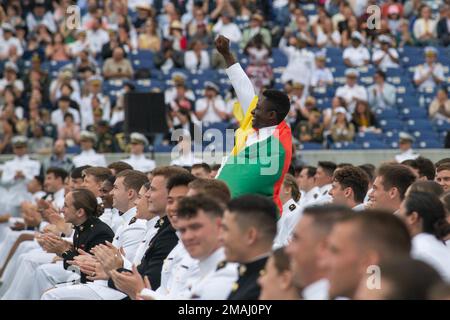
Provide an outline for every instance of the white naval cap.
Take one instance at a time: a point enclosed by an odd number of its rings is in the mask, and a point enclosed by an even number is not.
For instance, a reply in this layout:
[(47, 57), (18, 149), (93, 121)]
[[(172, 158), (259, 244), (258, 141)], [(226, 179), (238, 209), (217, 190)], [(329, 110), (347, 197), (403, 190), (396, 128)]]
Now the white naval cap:
[(136, 132), (135, 132), (130, 135), (130, 143), (132, 144), (134, 143), (143, 144), (146, 148), (149, 144), (149, 142), (147, 138), (143, 134)]
[(204, 85), (204, 89), (212, 89), (216, 91), (217, 93), (221, 91), (220, 90), (218, 86), (214, 83), (210, 81), (205, 81)]
[(95, 133), (85, 130), (80, 133), (80, 141), (87, 140), (91, 140), (94, 144), (97, 140), (97, 138), (95, 134)]
[(415, 140), (413, 136), (406, 132), (400, 132), (399, 135), (399, 140), (402, 141), (407, 141), (414, 142)]
[(345, 70), (345, 75), (346, 77), (351, 76), (359, 77), (359, 71), (353, 68), (350, 68)]
[(18, 136), (14, 136), (11, 141), (12, 141), (12, 145), (16, 147), (17, 146), (26, 146), (28, 141), (27, 137), (22, 135), (16, 135)]

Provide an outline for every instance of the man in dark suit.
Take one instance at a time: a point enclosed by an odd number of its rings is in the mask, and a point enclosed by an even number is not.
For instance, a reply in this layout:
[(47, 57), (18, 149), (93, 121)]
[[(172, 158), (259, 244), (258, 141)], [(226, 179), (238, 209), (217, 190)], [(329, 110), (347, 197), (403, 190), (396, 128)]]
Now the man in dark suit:
[(440, 11), (441, 15), (441, 19), (439, 21), (437, 25), (437, 34), (439, 41), (442, 46), (448, 46), (450, 43), (450, 7), (447, 5), (443, 5)]
[(277, 229), (277, 208), (273, 201), (265, 197), (257, 195), (246, 195), (231, 200), (225, 213), (222, 223), (222, 234), (226, 258), (227, 262), (236, 262), (240, 264), (238, 269), (239, 275), (238, 279), (234, 284), (227, 300), (257, 300), (260, 294), (260, 287), (257, 282), (258, 278), (263, 271), (269, 255), (271, 251), (273, 242)]

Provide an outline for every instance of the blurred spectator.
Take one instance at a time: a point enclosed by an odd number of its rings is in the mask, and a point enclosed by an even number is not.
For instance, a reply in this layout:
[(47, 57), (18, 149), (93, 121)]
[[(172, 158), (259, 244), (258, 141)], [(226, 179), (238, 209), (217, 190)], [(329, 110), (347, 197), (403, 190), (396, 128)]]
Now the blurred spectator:
[(199, 29), (200, 28), (204, 28), (208, 23), (208, 18), (205, 14), (202, 7), (198, 7), (194, 9), (193, 18), (187, 23), (186, 28), (188, 38), (191, 39), (198, 33)]
[(75, 67), (78, 74), (83, 75), (86, 71), (90, 70), (94, 72), (96, 72), (98, 68), (97, 61), (90, 55), (89, 50), (85, 49), (85, 50), (81, 51), (78, 55), (75, 62)]
[(13, 27), (9, 24), (5, 22), (2, 26), (3, 34), (3, 39), (0, 44), (0, 60), (4, 60), (8, 58), (12, 47), (16, 47), (18, 57), (19, 55), (20, 57), (23, 53), (23, 49), (21, 44), (19, 40), (15, 36), (15, 31)]
[(407, 18), (412, 18), (410, 17), (415, 16), (419, 15), (420, 9), (423, 3), (423, 1), (421, 0), (406, 0), (404, 4), (404, 10), (403, 8), (404, 16)]
[(346, 104), (344, 99), (340, 97), (335, 96), (331, 101), (331, 107), (329, 108), (325, 108), (322, 113), (323, 113), (323, 122), (324, 128), (325, 130), (329, 130), (334, 122), (336, 117), (336, 110), (341, 107), (344, 107)]
[(399, 45), (399, 47), (410, 46), (414, 46), (416, 42), (414, 38), (410, 32), (408, 20), (402, 20), (400, 26), (400, 35), (397, 36), (397, 41)]
[(427, 47), (424, 49), (425, 57), (425, 63), (417, 66), (415, 70), (414, 77), (414, 82), (418, 87), (419, 91), (423, 91), (429, 88), (433, 90), (434, 88), (445, 80), (443, 67), (440, 63), (436, 62), (437, 58), (437, 49), (433, 47)]
[(0, 153), (3, 154), (11, 154), (13, 150), (12, 145), (12, 139), (17, 133), (13, 120), (9, 119), (2, 119), (1, 122), (2, 129), (0, 137)]
[(280, 40), (279, 47), (288, 58), (288, 63), (285, 70), (282, 75), (281, 80), (285, 82), (290, 80), (301, 83), (306, 86), (306, 92), (310, 83), (314, 66), (314, 54), (306, 48), (307, 43), (302, 37), (296, 38), (288, 33)]
[(425, 46), (426, 45), (431, 45), (436, 43), (436, 29), (437, 21), (432, 18), (432, 12), (430, 7), (424, 4), (420, 9), (420, 17), (414, 22), (413, 31), (414, 36), (418, 44)]
[(271, 35), (268, 29), (263, 27), (264, 21), (264, 17), (257, 13), (256, 13), (251, 16), (249, 27), (244, 30), (242, 35), (242, 39), (240, 44), (241, 48), (245, 48), (250, 40), (256, 35), (261, 34), (265, 44), (269, 47), (271, 47)]
[(64, 42), (64, 38), (62, 34), (61, 33), (57, 33), (53, 36), (52, 43), (46, 47), (46, 52), (45, 52), (48, 59), (52, 61), (66, 61), (70, 59), (69, 52), (69, 48)]
[(4, 67), (3, 77), (0, 81), (0, 94), (3, 94), (3, 92), (7, 86), (10, 86), (14, 90), (16, 97), (20, 97), (24, 89), (24, 85), (22, 80), (18, 77), (18, 72), (19, 72), (18, 68), (16, 64), (12, 62), (7, 62)]
[(125, 58), (125, 54), (123, 49), (119, 47), (114, 49), (112, 58), (106, 60), (103, 66), (103, 74), (105, 79), (110, 80), (119, 80), (132, 79), (134, 74), (133, 68), (129, 59)]
[(338, 30), (333, 29), (333, 25), (331, 19), (327, 16), (323, 17), (325, 18), (319, 20), (315, 25), (314, 31), (315, 35), (315, 41), (316, 45), (320, 48), (327, 47), (340, 47), (342, 39), (340, 34)]
[[(109, 121), (111, 114), (111, 106), (109, 97), (106, 94), (102, 93), (102, 78), (98, 76), (93, 76), (88, 79), (87, 83), (88, 89), (88, 94), (82, 98), (80, 106), (81, 124), (82, 131), (83, 130), (94, 123), (94, 117), (93, 112), (95, 108), (102, 110), (102, 119)], [(77, 122), (76, 119), (75, 117), (75, 122)]]
[(399, 137), (399, 148), (400, 154), (396, 155), (395, 159), (398, 163), (402, 163), (403, 161), (410, 160), (414, 160), (419, 157), (419, 154), (415, 153), (412, 148), (412, 146), (414, 142), (414, 138), (409, 134), (405, 132), (400, 132)]
[(196, 33), (189, 39), (190, 42), (199, 41), (201, 41), (204, 46), (207, 47), (211, 47), (213, 42), (213, 40), (212, 36), (207, 27), (207, 25), (203, 24), (199, 24), (196, 29)]
[(57, 126), (52, 123), (51, 122), (51, 117), (50, 112), (46, 109), (40, 109), (39, 112), (39, 119), (40, 121), (36, 123), (40, 125), (44, 128), (45, 136), (52, 137), (55, 141), (57, 138)]
[(149, 20), (151, 20), (153, 15), (153, 11), (150, 5), (147, 3), (141, 1), (135, 6), (137, 14), (136, 18), (133, 23), (133, 26), (137, 29), (143, 28)]
[[(177, 130), (181, 129), (193, 139), (196, 137), (201, 136), (201, 132), (199, 126), (201, 124), (193, 113), (188, 110), (184, 109), (180, 109), (177, 111), (173, 112), (173, 116), (176, 121), (173, 121), (170, 125), (171, 129), (171, 133)], [(171, 137), (170, 134), (166, 139), (170, 141)], [(176, 125), (172, 124), (176, 122)]]
[(157, 25), (155, 20), (149, 18), (145, 24), (144, 28), (144, 32), (140, 33), (138, 39), (138, 48), (141, 50), (149, 50), (155, 52), (159, 51), (161, 47), (161, 39), (158, 30)]
[(296, 19), (297, 28), (293, 32), (297, 38), (301, 38), (305, 40), (307, 44), (307, 45), (311, 47), (315, 45), (315, 38), (312, 32), (311, 32), (307, 17), (302, 15), (296, 18)]
[(192, 72), (200, 70), (205, 70), (210, 68), (210, 61), (208, 52), (204, 48), (204, 46), (201, 41), (197, 40), (197, 41), (191, 43), (190, 48), (184, 55), (184, 63), (186, 68)]
[(43, 24), (53, 33), (57, 32), (57, 28), (53, 17), (52, 12), (46, 11), (45, 4), (45, 0), (35, 0), (32, 12), (28, 13), (26, 20), (27, 25), (30, 31), (34, 31), (38, 25)]
[(64, 140), (67, 145), (69, 146), (73, 146), (79, 144), (80, 134), (80, 127), (79, 125), (75, 123), (73, 114), (69, 112), (68, 112), (64, 114), (64, 125), (58, 128), (58, 139)]
[(66, 96), (61, 96), (63, 97), (59, 98), (56, 104), (58, 109), (54, 110), (51, 114), (51, 123), (57, 126), (59, 130), (64, 128), (65, 124), (65, 115), (69, 112), (72, 116), (75, 124), (79, 124), (80, 122), (80, 115), (79, 111), (75, 109), (70, 107), (70, 98)]
[(342, 107), (336, 109), (336, 118), (331, 128), (331, 136), (334, 142), (349, 142), (353, 141), (354, 136), (355, 132), (355, 128), (353, 124), (348, 120), (348, 115), (346, 110)]
[(313, 71), (311, 82), (311, 86), (314, 87), (323, 87), (332, 86), (334, 81), (334, 78), (330, 69), (325, 66), (326, 60), (326, 54), (323, 52), (317, 52), (315, 58), (315, 67)]
[(146, 158), (144, 153), (146, 148), (148, 147), (149, 143), (148, 139), (144, 135), (140, 133), (135, 132), (130, 135), (130, 157), (126, 159), (122, 160), (122, 161), (127, 163), (131, 165), (134, 170), (138, 170), (146, 173), (152, 171), (156, 166), (155, 161), (150, 159)]
[[(290, 88), (290, 92), (288, 93), (290, 100), (291, 105), (290, 110), (288, 114), (288, 122), (291, 124), (301, 120), (307, 120), (309, 115), (305, 109), (305, 117), (302, 116), (301, 111), (304, 106), (306, 97), (305, 87), (303, 84), (296, 82), (292, 83), (292, 81), (288, 81), (284, 86)], [(299, 115), (300, 119), (297, 119), (297, 113), (301, 113)]]
[(110, 31), (109, 34), (109, 41), (102, 46), (100, 54), (101, 54), (101, 58), (105, 61), (113, 56), (113, 52), (115, 48), (121, 47), (117, 33), (115, 32)]
[(165, 103), (169, 105), (180, 96), (186, 96), (186, 98), (193, 101), (195, 100), (195, 96), (193, 91), (189, 89), (187, 89), (185, 84), (186, 80), (186, 76), (182, 73), (178, 72), (173, 72), (172, 77), (173, 86), (166, 89), (165, 94)]
[(378, 37), (381, 47), (373, 52), (372, 61), (376, 67), (381, 68), (379, 69), (385, 70), (388, 68), (398, 68), (399, 66), (398, 61), (399, 63), (399, 55), (395, 48), (392, 47), (392, 41), (390, 37), (386, 35), (382, 35)]
[(233, 22), (232, 23), (232, 19), (229, 14), (225, 13), (222, 13), (218, 21), (214, 26), (212, 30), (215, 34), (224, 36), (230, 40), (230, 42), (235, 43), (239, 43), (242, 39), (242, 35), (241, 31), (237, 25)]
[(368, 50), (362, 43), (363, 39), (361, 33), (356, 31), (351, 34), (351, 45), (344, 50), (343, 55), (344, 63), (349, 67), (360, 67), (368, 64), (370, 60), (370, 54)]
[(108, 122), (104, 120), (100, 120), (99, 122), (95, 124), (95, 133), (97, 137), (97, 140), (95, 148), (99, 153), (112, 153), (119, 152), (118, 144), (114, 136), (112, 134)]
[(167, 72), (173, 68), (182, 68), (184, 65), (184, 58), (183, 53), (179, 51), (174, 49), (171, 42), (165, 39), (162, 44), (162, 50), (155, 55), (154, 59), (154, 63), (156, 67), (166, 72)]
[(382, 109), (391, 108), (395, 107), (396, 99), (396, 90), (394, 86), (385, 81), (387, 75), (383, 71), (377, 70), (374, 77), (374, 84), (368, 87), (368, 101), (372, 108), (378, 108)]
[(80, 86), (77, 80), (74, 76), (73, 72), (73, 68), (70, 64), (69, 66), (62, 68), (59, 73), (57, 78), (52, 81), (49, 88), (50, 94), (50, 98), (51, 102), (55, 102), (59, 98), (61, 97), (64, 85), (69, 85), (72, 90), (71, 97), (74, 97), (74, 99), (79, 99), (80, 93), (81, 93)]
[(81, 29), (76, 31), (75, 36), (76, 41), (72, 42), (69, 46), (69, 52), (73, 58), (79, 55), (79, 53), (85, 50), (90, 50), (89, 40), (88, 40), (86, 31)]
[(42, 166), (41, 172), (46, 172), (50, 168), (61, 168), (67, 171), (65, 172), (70, 172), (74, 167), (72, 160), (66, 155), (66, 143), (62, 140), (56, 140), (53, 146), (53, 151), (50, 157), (43, 161)]
[(269, 58), (271, 55), (271, 48), (265, 44), (261, 35), (257, 34), (248, 44), (244, 50), (245, 54), (249, 57), (249, 65), (246, 69), (246, 72), (252, 82), (254, 87), (257, 94), (260, 92), (263, 87), (269, 87), (273, 79), (273, 74), (272, 69), (269, 62)]
[(172, 45), (175, 50), (179, 51), (183, 51), (187, 49), (187, 40), (183, 33), (183, 26), (181, 22), (177, 20), (178, 21), (173, 21), (170, 25), (169, 39), (172, 41)]
[(4, 103), (0, 107), (0, 117), (7, 118), (11, 118), (9, 117), (14, 116), (18, 119), (23, 119), (24, 115), (24, 110), (22, 106), (17, 105), (17, 97), (12, 87), (11, 86), (7, 86), (3, 92)]
[(399, 7), (402, 4), (397, 3), (397, 4), (388, 6), (386, 11), (388, 26), (391, 34), (395, 37), (397, 37), (401, 32), (401, 25), (402, 21), (401, 17), (402, 17)]
[(446, 88), (441, 88), (437, 91), (437, 95), (431, 103), (429, 107), (429, 112), (430, 118), (434, 120), (441, 119), (450, 122), (450, 100)]
[(374, 114), (370, 109), (368, 103), (363, 101), (359, 101), (356, 106), (355, 110), (352, 116), (352, 122), (357, 132), (367, 132), (369, 131), (374, 132), (379, 132), (378, 128), (377, 130), (378, 124), (376, 118)]
[(337, 88), (335, 95), (344, 99), (346, 106), (347, 110), (351, 113), (353, 113), (355, 108), (358, 101), (367, 101), (367, 94), (366, 90), (362, 85), (358, 85), (358, 81), (359, 73), (356, 69), (348, 69), (345, 71), (346, 81), (346, 85)]
[(102, 27), (102, 19), (100, 18), (96, 18), (92, 20), (92, 26), (87, 32), (87, 43), (89, 44), (89, 48), (92, 54), (95, 56), (101, 52), (103, 45), (107, 43), (109, 41), (109, 37), (108, 32), (105, 31)]
[(125, 110), (124, 112), (125, 106), (124, 102), (127, 93), (133, 92), (135, 91), (135, 87), (132, 82), (127, 82), (123, 85), (125, 86), (120, 90), (116, 104), (112, 111), (111, 119), (110, 124), (113, 128), (116, 124), (121, 122), (125, 120)]
[(309, 113), (308, 121), (303, 120), (299, 123), (295, 129), (293, 135), (297, 139), (301, 142), (306, 142), (323, 143), (323, 126), (320, 122), (321, 115), (319, 111), (314, 110)]
[(53, 145), (53, 139), (49, 137), (44, 136), (44, 129), (41, 125), (37, 125), (33, 128), (31, 137), (28, 140), (28, 149), (30, 153), (42, 155), (50, 155)]
[(73, 163), (76, 167), (80, 167), (85, 165), (106, 167), (106, 161), (104, 155), (99, 154), (98, 155), (94, 149), (94, 145), (97, 139), (95, 134), (91, 132), (86, 131), (82, 131), (80, 135), (80, 143), (82, 152), (78, 155), (73, 158)]
[(197, 119), (205, 123), (213, 123), (225, 121), (229, 118), (230, 114), (226, 109), (225, 103), (223, 99), (220, 95), (220, 91), (218, 86), (212, 82), (206, 81), (204, 89), (204, 97), (197, 100), (195, 106), (195, 112)]
[(448, 5), (443, 5), (440, 10), (440, 20), (438, 21), (437, 28), (437, 36), (441, 45), (444, 46), (448, 46), (450, 43), (450, 6)]

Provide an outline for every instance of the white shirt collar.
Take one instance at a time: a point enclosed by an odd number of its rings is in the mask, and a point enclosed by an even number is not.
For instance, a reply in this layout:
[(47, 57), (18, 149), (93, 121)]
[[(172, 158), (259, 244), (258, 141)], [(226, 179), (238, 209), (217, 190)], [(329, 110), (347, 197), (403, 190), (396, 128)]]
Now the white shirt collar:
[(96, 155), (96, 151), (93, 149), (89, 149), (91, 150), (85, 150), (81, 152), (81, 154), (86, 156), (87, 155)]
[[(323, 196), (327, 195), (330, 190), (332, 186), (331, 184), (327, 184), (321, 187), (319, 187), (319, 196)], [(326, 195), (325, 193), (326, 191)]]
[(128, 224), (132, 218), (136, 215), (136, 207), (132, 207), (123, 214), (121, 216), (122, 219)]
[(302, 295), (305, 300), (327, 300), (328, 298), (329, 281), (326, 279), (321, 279), (306, 287), (302, 292)]
[(156, 216), (151, 219), (147, 221), (146, 225), (148, 229), (150, 228), (154, 228), (155, 224), (159, 221), (160, 217), (158, 216)]
[(282, 208), (283, 212), (282, 210), (283, 216), (285, 212), (289, 212), (292, 210), (288, 209), (293, 205), (297, 206), (297, 204), (294, 200), (294, 199), (290, 198), (292, 199), (289, 199), (283, 206)]
[(21, 157), (17, 156), (14, 157), (14, 161), (28, 161), (29, 159), (29, 157), (26, 153), (25, 155)]
[(54, 193), (54, 199), (62, 198), (64, 199), (65, 194), (65, 190), (66, 189), (62, 188), (61, 189)]
[(213, 271), (214, 271), (217, 266), (221, 261), (225, 260), (225, 257), (224, 248), (222, 247), (218, 249), (205, 259), (199, 261), (199, 267), (200, 273), (201, 275), (205, 275)]
[(361, 203), (352, 208), (353, 211), (361, 211), (365, 210), (365, 206), (364, 203)]
[(137, 155), (135, 154), (130, 154), (130, 159), (135, 160), (140, 160), (145, 158), (144, 154)]

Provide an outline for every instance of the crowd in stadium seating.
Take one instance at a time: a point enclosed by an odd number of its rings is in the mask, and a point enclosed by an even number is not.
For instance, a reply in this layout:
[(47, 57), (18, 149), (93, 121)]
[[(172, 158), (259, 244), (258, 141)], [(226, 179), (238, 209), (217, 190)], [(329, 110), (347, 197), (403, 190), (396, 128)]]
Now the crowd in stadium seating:
[[(447, 92), (450, 59), (449, 48), (450, 10), (446, 1), (343, 1), (339, 0), (315, 1), (254, 1), (213, 0), (205, 1), (104, 1), (35, 0), (31, 1), (3, 1), (0, 10), (0, 73), (1, 153), (11, 153), (11, 138), (18, 134), (29, 136), (33, 153), (48, 154), (52, 142), (63, 138), (72, 154), (79, 151), (80, 131), (88, 130), (96, 133), (99, 137), (95, 146), (99, 152), (126, 152), (126, 138), (123, 133), (124, 109), (123, 93), (158, 91), (165, 93), (169, 128), (173, 129), (182, 122), (207, 128), (216, 123), (225, 123), (220, 128), (233, 127), (233, 106), (236, 101), (228, 80), (223, 72), (224, 61), (212, 45), (215, 36), (220, 34), (230, 38), (234, 52), (259, 91), (272, 87), (285, 90), (291, 98), (292, 108), (288, 120), (302, 149), (315, 149), (325, 147), (336, 149), (397, 148), (399, 131), (407, 131), (416, 138), (415, 146), (419, 148), (444, 147), (446, 135), (450, 127), (450, 103)], [(72, 4), (77, 4), (81, 14), (80, 25), (75, 29), (69, 28), (66, 10)], [(381, 19), (373, 29), (366, 8), (376, 3), (381, 10)], [(156, 148), (170, 141), (170, 136), (156, 135), (154, 142)]]

